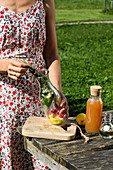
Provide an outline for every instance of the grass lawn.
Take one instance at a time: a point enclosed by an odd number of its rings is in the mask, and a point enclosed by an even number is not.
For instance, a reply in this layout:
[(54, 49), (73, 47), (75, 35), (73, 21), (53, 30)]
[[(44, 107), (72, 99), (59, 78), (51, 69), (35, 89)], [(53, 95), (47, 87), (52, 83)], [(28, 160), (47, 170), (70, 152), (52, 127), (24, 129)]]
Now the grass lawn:
[[(66, 22), (70, 22), (87, 21), (100, 21), (113, 20), (113, 15), (108, 14), (110, 13), (105, 13), (103, 12), (104, 8), (104, 0), (85, 0), (87, 1), (79, 0), (74, 0), (70, 1), (66, 0), (55, 0), (56, 16), (56, 23)], [(106, 8), (109, 9), (111, 8), (111, 0), (107, 0), (106, 3)]]
[(113, 24), (88, 24), (90, 25), (84, 24), (72, 25), (56, 26), (57, 33), (58, 45), (59, 54), (61, 59), (62, 77), (62, 81), (63, 91), (66, 96), (67, 97), (70, 109), (70, 116), (74, 116), (81, 112), (85, 112), (86, 106), (86, 102), (90, 95), (90, 86), (93, 85), (101, 85), (102, 87), (102, 98), (104, 106), (103, 110), (112, 110), (113, 108)]
[(56, 23), (74, 22), (85, 21), (112, 21), (113, 19), (113, 15), (107, 14), (102, 12), (102, 9), (80, 9), (66, 10), (58, 9), (60, 10), (56, 10)]

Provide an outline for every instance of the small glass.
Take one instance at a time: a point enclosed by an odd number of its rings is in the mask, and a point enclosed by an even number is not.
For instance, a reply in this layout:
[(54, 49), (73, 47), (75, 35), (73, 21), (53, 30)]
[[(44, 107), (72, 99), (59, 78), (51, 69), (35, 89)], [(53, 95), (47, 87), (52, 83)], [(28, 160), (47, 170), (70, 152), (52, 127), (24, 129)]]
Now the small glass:
[(99, 133), (104, 139), (109, 139), (113, 138), (113, 130), (112, 117), (112, 113), (105, 113), (104, 116), (104, 121), (103, 119), (102, 124), (100, 128)]

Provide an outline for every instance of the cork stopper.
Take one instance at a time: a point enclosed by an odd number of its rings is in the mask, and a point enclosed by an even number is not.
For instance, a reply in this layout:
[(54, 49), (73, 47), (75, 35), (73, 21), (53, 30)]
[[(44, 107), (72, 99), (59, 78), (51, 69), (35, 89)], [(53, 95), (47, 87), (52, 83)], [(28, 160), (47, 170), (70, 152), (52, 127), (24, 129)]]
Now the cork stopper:
[(93, 85), (95, 86), (91, 86), (90, 89), (90, 94), (93, 96), (100, 96), (102, 88), (101, 86)]

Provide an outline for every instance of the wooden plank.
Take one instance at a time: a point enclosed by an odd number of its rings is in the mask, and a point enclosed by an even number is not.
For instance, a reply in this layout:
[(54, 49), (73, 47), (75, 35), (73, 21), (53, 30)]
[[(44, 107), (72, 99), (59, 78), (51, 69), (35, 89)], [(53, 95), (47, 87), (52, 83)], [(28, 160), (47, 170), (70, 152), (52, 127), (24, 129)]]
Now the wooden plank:
[[(43, 140), (44, 143), (42, 145), (38, 139), (33, 139), (33, 145), (40, 149), (38, 146), (39, 144), (40, 143), (41, 147), (41, 151), (46, 154), (48, 155), (54, 160), (64, 166), (73, 168), (76, 166), (71, 165), (70, 161), (68, 159), (68, 163), (64, 158), (67, 156), (68, 157), (72, 157), (79, 154), (84, 154), (88, 152), (97, 152), (97, 151), (113, 149), (113, 140), (106, 140), (100, 137), (101, 136), (96, 136), (96, 139), (94, 136), (92, 139), (89, 143), (85, 144), (84, 145), (84, 140), (75, 140), (66, 142), (62, 141), (56, 143), (55, 141), (48, 141), (46, 144)], [(37, 144), (38, 142), (38, 145)]]
[(51, 170), (68, 170), (68, 169), (52, 159), (52, 158), (42, 152), (38, 149), (37, 150), (37, 146), (36, 148), (32, 143), (33, 142), (28, 140), (30, 139), (28, 139), (25, 137), (24, 136), (25, 142), (24, 140), (25, 144), (25, 149), (33, 155), (40, 160), (42, 161), (40, 162), (42, 162), (48, 166)]
[[(109, 150), (108, 150), (93, 152), (88, 152), (83, 154), (81, 153), (82, 154), (68, 155), (67, 157), (67, 155), (62, 158), (64, 161), (62, 162), (66, 162), (64, 164), (64, 166), (68, 167), (67, 164), (68, 162), (75, 167), (80, 170), (86, 170), (84, 169), (88, 170), (86, 169), (93, 170), (102, 170), (106, 169), (109, 170), (113, 170), (113, 149)], [(73, 170), (75, 169), (71, 169), (69, 170)]]
[(103, 111), (102, 113), (104, 116), (104, 113), (113, 113), (113, 110), (109, 110), (107, 111)]
[(37, 138), (33, 138), (32, 141), (35, 146), (40, 149), (39, 145), (43, 147), (41, 149), (44, 151), (43, 148), (44, 147), (52, 150), (56, 153), (58, 152), (60, 155), (60, 153), (62, 154), (66, 153), (64, 151), (67, 146), (68, 150), (67, 148), (66, 152), (68, 154), (86, 152), (90, 150), (101, 150), (99, 149), (103, 150), (107, 148), (111, 148), (112, 150), (113, 146), (113, 139), (108, 140), (106, 139), (101, 138), (102, 137), (98, 136), (90, 138), (90, 141), (86, 144), (84, 144), (84, 140), (83, 139), (68, 141), (57, 141), (53, 140), (53, 141), (50, 140), (46, 141), (48, 140), (43, 140), (43, 141)]
[(34, 146), (35, 146), (42, 151), (44, 146), (45, 146), (58, 143), (62, 143), (64, 141), (59, 140), (47, 139), (36, 138), (32, 138), (32, 142)]

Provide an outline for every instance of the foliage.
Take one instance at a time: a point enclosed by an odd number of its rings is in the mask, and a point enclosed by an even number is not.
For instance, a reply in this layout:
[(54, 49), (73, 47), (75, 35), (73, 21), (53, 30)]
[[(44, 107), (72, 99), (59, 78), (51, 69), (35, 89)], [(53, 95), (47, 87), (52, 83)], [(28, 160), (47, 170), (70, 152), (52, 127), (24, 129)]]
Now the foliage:
[(113, 15), (113, 8), (110, 9), (109, 7), (109, 9), (107, 8), (103, 10), (103, 13), (105, 13)]
[(86, 102), (90, 95), (90, 86), (93, 85), (98, 85), (102, 86), (102, 98), (104, 105), (103, 111), (104, 110), (112, 109), (113, 105), (113, 99), (112, 101), (113, 91), (113, 77), (112, 73), (113, 69), (113, 25), (111, 24), (79, 24), (77, 25), (71, 25), (57, 26), (56, 29), (57, 30), (58, 46), (59, 54), (61, 59), (62, 77), (62, 83), (63, 91), (66, 96), (67, 97), (70, 109), (70, 116), (74, 116), (79, 113), (81, 112), (85, 112), (86, 106)]

